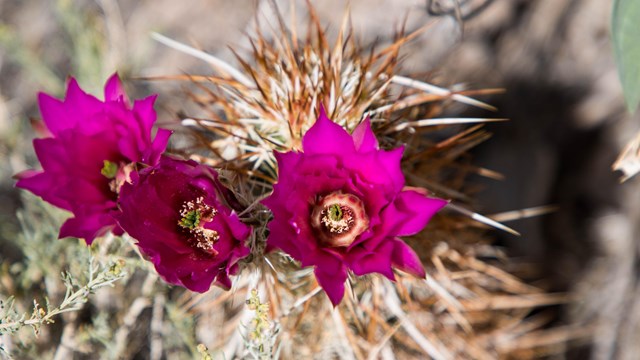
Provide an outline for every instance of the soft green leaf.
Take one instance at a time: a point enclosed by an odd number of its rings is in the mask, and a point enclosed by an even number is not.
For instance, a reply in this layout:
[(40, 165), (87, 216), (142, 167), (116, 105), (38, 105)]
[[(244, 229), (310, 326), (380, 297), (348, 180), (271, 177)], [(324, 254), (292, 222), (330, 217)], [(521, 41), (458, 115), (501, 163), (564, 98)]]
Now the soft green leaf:
[(614, 4), (612, 22), (612, 32), (614, 47), (614, 51), (619, 73), (628, 109), (632, 114), (636, 110), (640, 101), (640, 21), (640, 1), (636, 0), (615, 0)]

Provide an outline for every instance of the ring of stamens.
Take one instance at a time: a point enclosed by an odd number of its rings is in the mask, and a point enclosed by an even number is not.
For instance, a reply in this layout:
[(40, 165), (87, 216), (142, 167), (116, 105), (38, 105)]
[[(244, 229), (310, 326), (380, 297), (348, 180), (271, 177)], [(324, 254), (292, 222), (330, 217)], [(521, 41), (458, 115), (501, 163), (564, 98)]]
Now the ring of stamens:
[(212, 221), (217, 213), (216, 209), (204, 203), (204, 197), (199, 197), (194, 200), (183, 203), (182, 207), (179, 213), (181, 217), (178, 223), (180, 227), (189, 234), (189, 242), (194, 246), (214, 256), (217, 255), (217, 252), (213, 247), (220, 237), (217, 231), (210, 229), (204, 228), (204, 224)]
[(332, 247), (341, 247), (351, 245), (359, 235), (367, 229), (369, 224), (369, 220), (362, 201), (355, 195), (338, 192), (334, 192), (320, 199), (314, 207), (311, 216), (311, 224), (323, 244)]
[(353, 211), (351, 208), (336, 203), (328, 206), (324, 207), (321, 213), (321, 222), (329, 232), (340, 234), (348, 231), (354, 222)]

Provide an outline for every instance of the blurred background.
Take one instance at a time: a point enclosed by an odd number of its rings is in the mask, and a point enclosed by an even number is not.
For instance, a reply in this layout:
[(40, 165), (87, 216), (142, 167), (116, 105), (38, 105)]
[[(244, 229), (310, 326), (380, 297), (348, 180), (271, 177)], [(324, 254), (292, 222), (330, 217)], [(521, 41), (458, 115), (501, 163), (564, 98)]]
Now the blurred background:
[[(535, 264), (540, 269), (542, 282), (552, 291), (574, 291), (578, 302), (560, 310), (563, 322), (597, 324), (594, 344), (571, 350), (568, 357), (601, 359), (618, 358), (636, 359), (640, 351), (640, 288), (638, 284), (638, 226), (640, 218), (640, 178), (621, 183), (611, 167), (620, 151), (640, 127), (640, 119), (631, 117), (626, 111), (612, 53), (610, 31), (611, 0), (480, 0), (476, 1), (344, 0), (312, 1), (328, 30), (337, 29), (348, 3), (354, 28), (364, 45), (387, 41), (404, 25), (409, 32), (430, 23), (428, 30), (405, 48), (401, 73), (455, 89), (504, 88), (504, 93), (481, 98), (499, 109), (495, 114), (455, 104), (450, 111), (461, 116), (507, 118), (511, 121), (486, 126), (495, 136), (474, 150), (475, 164), (504, 174), (504, 180), (474, 179), (479, 188), (475, 205), (478, 212), (489, 214), (543, 205), (557, 205), (557, 212), (508, 224), (523, 234), (520, 238), (496, 233), (496, 242), (505, 248), (508, 254)], [(177, 124), (183, 105), (180, 85), (169, 81), (146, 82), (135, 78), (189, 73), (209, 74), (208, 65), (151, 40), (150, 33), (154, 31), (193, 45), (236, 65), (230, 46), (245, 51), (250, 47), (245, 35), (254, 33), (255, 14), (273, 11), (263, 0), (124, 1), (102, 0), (0, 0), (0, 262), (17, 262), (24, 254), (14, 240), (21, 229), (15, 215), (24, 202), (21, 193), (13, 187), (12, 175), (35, 165), (31, 119), (40, 118), (35, 98), (39, 90), (62, 97), (66, 76), (76, 76), (85, 89), (99, 95), (104, 80), (116, 70), (123, 76), (133, 98), (157, 91), (160, 124)], [(278, 1), (284, 16), (305, 11), (304, 1)]]

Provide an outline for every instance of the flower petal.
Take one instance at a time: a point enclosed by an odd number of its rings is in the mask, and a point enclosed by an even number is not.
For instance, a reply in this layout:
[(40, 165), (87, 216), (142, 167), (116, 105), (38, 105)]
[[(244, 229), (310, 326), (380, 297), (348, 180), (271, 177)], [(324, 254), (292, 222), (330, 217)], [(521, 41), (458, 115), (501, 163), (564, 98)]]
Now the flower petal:
[(88, 125), (89, 128), (101, 127), (101, 124), (94, 124), (91, 120), (91, 116), (97, 112), (104, 106), (104, 103), (95, 97), (83, 91), (80, 87), (75, 78), (70, 78), (67, 88), (64, 104), (68, 117), (57, 119), (59, 121), (69, 124), (74, 127), (77, 125), (84, 126)]
[(421, 278), (425, 278), (426, 274), (424, 268), (418, 256), (412, 248), (402, 241), (396, 238), (393, 242), (394, 245), (391, 260), (392, 258), (392, 264), (397, 268)]
[(140, 119), (141, 129), (143, 134), (150, 134), (153, 126), (156, 120), (156, 113), (154, 107), (155, 102), (157, 98), (157, 95), (151, 95), (144, 99), (140, 100), (136, 100), (133, 107), (133, 111), (136, 117)]
[(45, 124), (47, 128), (53, 135), (57, 135), (63, 130), (74, 126), (76, 124), (70, 121), (75, 119), (68, 116), (65, 108), (63, 102), (44, 93), (38, 93), (38, 99), (39, 107)]
[(357, 256), (357, 260), (349, 263), (350, 268), (356, 275), (360, 276), (372, 273), (379, 273), (392, 280), (396, 280), (392, 270), (392, 263), (390, 255), (394, 249), (393, 243), (389, 241), (383, 243), (373, 252), (359, 256), (356, 254), (348, 254), (351, 256)]
[(20, 177), (16, 184), (17, 187), (30, 191), (34, 194), (41, 197), (46, 201), (60, 208), (67, 210), (71, 210), (71, 206), (68, 200), (61, 198), (51, 191), (51, 185), (53, 181), (48, 173), (40, 171), (29, 170), (16, 175)]
[(122, 83), (117, 73), (114, 73), (107, 81), (105, 85), (104, 91), (104, 95), (105, 101), (123, 101), (128, 108), (130, 106), (130, 102), (127, 96)]
[(306, 154), (332, 154), (353, 153), (355, 150), (354, 143), (351, 136), (339, 125), (335, 123), (327, 117), (323, 108), (321, 108), (319, 117), (315, 123), (306, 133), (302, 140), (303, 149)]
[(404, 236), (416, 234), (424, 228), (433, 215), (448, 203), (445, 199), (430, 198), (425, 195), (414, 190), (405, 190), (400, 193), (395, 200), (384, 212), (383, 217), (385, 225), (389, 227), (389, 233), (398, 236)]
[(170, 137), (173, 133), (173, 131), (161, 128), (159, 128), (156, 134), (152, 144), (150, 148), (142, 155), (141, 161), (146, 164), (153, 165), (157, 164), (160, 158), (161, 154), (165, 151)]
[(215, 280), (215, 285), (225, 290), (229, 290), (231, 288), (232, 284), (231, 280), (227, 274), (225, 273), (219, 273)]
[(72, 237), (81, 238), (85, 239), (86, 243), (89, 245), (93, 242), (95, 238), (103, 235), (116, 225), (110, 215), (97, 213), (99, 214), (90, 214), (86, 216), (79, 216), (67, 219), (60, 229), (59, 238)]
[(43, 169), (47, 172), (54, 173), (64, 173), (68, 171), (68, 162), (69, 157), (67, 153), (67, 150), (62, 142), (54, 138), (48, 138), (44, 139), (33, 139), (33, 148)]
[(405, 179), (403, 173), (402, 174), (401, 161), (404, 150), (402, 146), (389, 151), (382, 151), (378, 152), (378, 160), (381, 165), (381, 169), (384, 169), (386, 173), (389, 177), (394, 187), (394, 192), (398, 192), (404, 187), (405, 183)]
[(369, 116), (364, 121), (359, 124), (354, 130), (352, 134), (355, 147), (356, 151), (363, 153), (377, 150), (379, 145), (374, 133), (372, 132)]
[(318, 259), (318, 263), (314, 269), (314, 273), (319, 284), (327, 294), (334, 307), (340, 303), (344, 295), (344, 284), (347, 278), (347, 272), (345, 267), (340, 260), (328, 254), (322, 256)]

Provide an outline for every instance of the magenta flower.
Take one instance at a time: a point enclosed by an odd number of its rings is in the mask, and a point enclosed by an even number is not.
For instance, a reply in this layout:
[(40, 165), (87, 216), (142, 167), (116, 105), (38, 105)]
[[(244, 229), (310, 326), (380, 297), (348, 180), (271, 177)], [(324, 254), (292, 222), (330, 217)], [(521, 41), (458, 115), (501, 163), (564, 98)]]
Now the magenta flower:
[(205, 292), (210, 288), (212, 282), (221, 287), (227, 289), (231, 287), (229, 276), (237, 273), (239, 260), (247, 256), (251, 250), (244, 244), (252, 230), (241, 222), (237, 214), (223, 203), (233, 200), (230, 191), (222, 186), (218, 179), (218, 174), (211, 168), (192, 161), (177, 160), (167, 156), (162, 156), (158, 164), (131, 175), (132, 183), (125, 183), (121, 189), (119, 203), (121, 212), (116, 216), (121, 227), (136, 240), (141, 252), (150, 258), (159, 274), (169, 283), (180, 285), (194, 291)]
[(115, 73), (106, 83), (104, 91), (104, 102), (84, 92), (72, 77), (69, 82), (65, 99), (61, 101), (43, 93), (39, 93), (39, 104), (43, 119), (50, 136), (32, 141), (43, 170), (28, 170), (16, 176), (20, 179), (15, 186), (31, 191), (53, 205), (72, 212), (73, 216), (62, 225), (59, 234), (60, 239), (68, 236), (84, 238), (88, 245), (97, 237), (105, 234), (110, 230), (119, 235), (123, 232), (117, 225), (111, 214), (116, 208), (118, 187), (127, 179), (133, 163), (140, 162), (151, 165), (155, 164), (166, 147), (171, 132), (161, 128), (152, 142), (151, 134), (156, 115), (153, 106), (156, 95), (134, 102), (132, 108), (118, 77)]
[(448, 202), (427, 197), (424, 190), (406, 187), (400, 164), (403, 147), (388, 151), (380, 150), (367, 118), (350, 135), (340, 126), (332, 122), (321, 109), (320, 117), (302, 138), (303, 152), (276, 153), (279, 175), (272, 194), (262, 202), (273, 212), (273, 219), (269, 224), (270, 234), (267, 241), (269, 248), (279, 248), (301, 262), (301, 266), (315, 266), (315, 276), (335, 306), (342, 300), (348, 269), (358, 276), (373, 273), (379, 273), (394, 281), (393, 267), (424, 278), (425, 272), (417, 254), (397, 236), (413, 235), (423, 229), (431, 217)]

